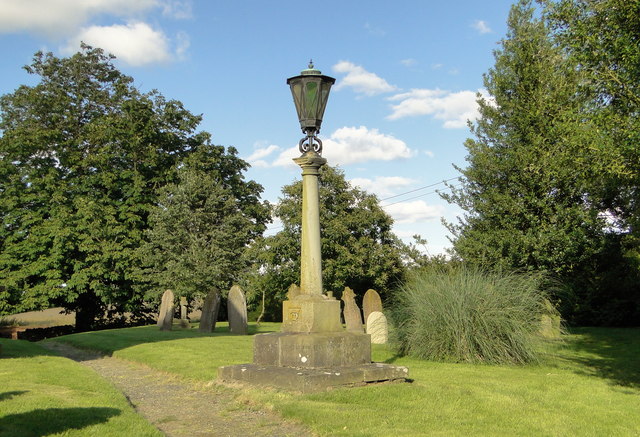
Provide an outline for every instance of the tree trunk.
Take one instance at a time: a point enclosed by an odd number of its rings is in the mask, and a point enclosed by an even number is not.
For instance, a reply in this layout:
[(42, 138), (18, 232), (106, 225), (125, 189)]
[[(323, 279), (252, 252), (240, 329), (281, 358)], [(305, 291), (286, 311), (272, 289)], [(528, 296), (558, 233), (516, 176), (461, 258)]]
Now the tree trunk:
[(98, 317), (101, 313), (102, 304), (94, 292), (90, 291), (81, 294), (75, 301), (76, 320), (75, 327), (77, 332), (89, 331), (95, 328), (96, 322)]

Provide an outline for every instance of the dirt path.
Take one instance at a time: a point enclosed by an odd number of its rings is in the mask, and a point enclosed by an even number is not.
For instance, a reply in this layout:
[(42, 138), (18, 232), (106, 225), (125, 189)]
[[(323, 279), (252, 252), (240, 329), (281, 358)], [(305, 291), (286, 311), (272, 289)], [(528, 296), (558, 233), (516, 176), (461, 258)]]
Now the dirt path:
[(207, 385), (190, 383), (169, 374), (157, 371), (145, 366), (110, 357), (105, 357), (58, 342), (48, 342), (41, 345), (61, 355), (72, 359), (94, 370), (101, 376), (114, 384), (127, 398), (137, 411), (166, 435), (178, 437), (183, 436), (312, 436), (313, 434), (300, 425), (285, 421), (274, 412), (261, 410), (238, 401), (235, 392), (231, 389), (214, 383)]

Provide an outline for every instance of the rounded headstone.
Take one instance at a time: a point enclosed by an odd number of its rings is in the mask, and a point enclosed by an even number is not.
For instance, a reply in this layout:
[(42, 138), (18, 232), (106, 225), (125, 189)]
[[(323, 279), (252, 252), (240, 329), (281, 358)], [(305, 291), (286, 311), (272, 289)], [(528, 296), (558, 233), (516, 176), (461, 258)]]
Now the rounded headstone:
[(227, 305), (229, 326), (231, 332), (234, 334), (246, 335), (248, 332), (246, 299), (243, 291), (239, 286), (234, 285), (229, 292)]
[(171, 330), (174, 313), (174, 295), (172, 290), (167, 289), (163, 294), (161, 302), (158, 320), (157, 324), (160, 328), (160, 330)]
[(367, 324), (366, 333), (371, 335), (371, 344), (386, 344), (388, 341), (388, 325), (386, 317), (383, 313), (378, 311), (373, 311), (369, 316), (367, 320)]
[(379, 294), (373, 289), (368, 289), (363, 298), (363, 318), (366, 323), (370, 314), (375, 311), (379, 312), (383, 312), (381, 299)]
[(198, 330), (201, 332), (212, 332), (214, 331), (220, 304), (220, 295), (217, 290), (212, 290), (207, 294), (202, 307), (202, 312), (200, 320), (200, 324)]

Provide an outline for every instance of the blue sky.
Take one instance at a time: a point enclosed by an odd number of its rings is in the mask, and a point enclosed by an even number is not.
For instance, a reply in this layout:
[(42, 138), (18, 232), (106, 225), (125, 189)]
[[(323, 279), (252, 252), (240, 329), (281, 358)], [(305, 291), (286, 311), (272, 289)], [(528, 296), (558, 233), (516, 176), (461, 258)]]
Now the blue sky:
[[(316, 67), (337, 80), (329, 98), (321, 133), (324, 145), (323, 157), (343, 170), (352, 183), (379, 196), (386, 211), (395, 219), (394, 231), (407, 242), (414, 233), (428, 239), (428, 252), (435, 255), (450, 246), (440, 217), (453, 222), (459, 211), (439, 198), (434, 190), (446, 188), (440, 182), (459, 176), (453, 165), (465, 166), (464, 140), (470, 136), (465, 120), (476, 117), (475, 93), (483, 90), (482, 75), (494, 64), (493, 52), (504, 35), (511, 0), (438, 0), (303, 1), (193, 0), (0, 0), (0, 94), (10, 93), (20, 85), (35, 82), (21, 67), (29, 64), (35, 51), (44, 50), (63, 57), (77, 51), (81, 40), (116, 55), (118, 69), (133, 77), (141, 91), (159, 90), (164, 96), (182, 101), (191, 112), (204, 115), (201, 129), (212, 133), (214, 143), (237, 148), (241, 157), (253, 164), (246, 176), (264, 185), (264, 198), (276, 203), (282, 186), (300, 178), (300, 170), (292, 162), (301, 133), (286, 78), (299, 74), (312, 57)], [(277, 232), (279, 223), (270, 224), (270, 232)]]

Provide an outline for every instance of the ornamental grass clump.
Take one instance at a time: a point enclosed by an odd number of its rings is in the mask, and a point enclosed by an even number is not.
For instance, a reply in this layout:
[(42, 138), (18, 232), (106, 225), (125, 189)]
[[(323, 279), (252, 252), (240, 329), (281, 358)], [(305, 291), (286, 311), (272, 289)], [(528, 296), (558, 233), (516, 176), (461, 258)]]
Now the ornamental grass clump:
[(540, 333), (542, 315), (547, 311), (545, 294), (540, 290), (543, 277), (538, 274), (503, 274), (462, 266), (445, 268), (433, 268), (414, 273), (395, 295), (392, 317), (395, 326), (393, 340), (399, 352), (425, 359), (446, 361), (501, 364), (520, 364), (538, 361), (543, 339)]

